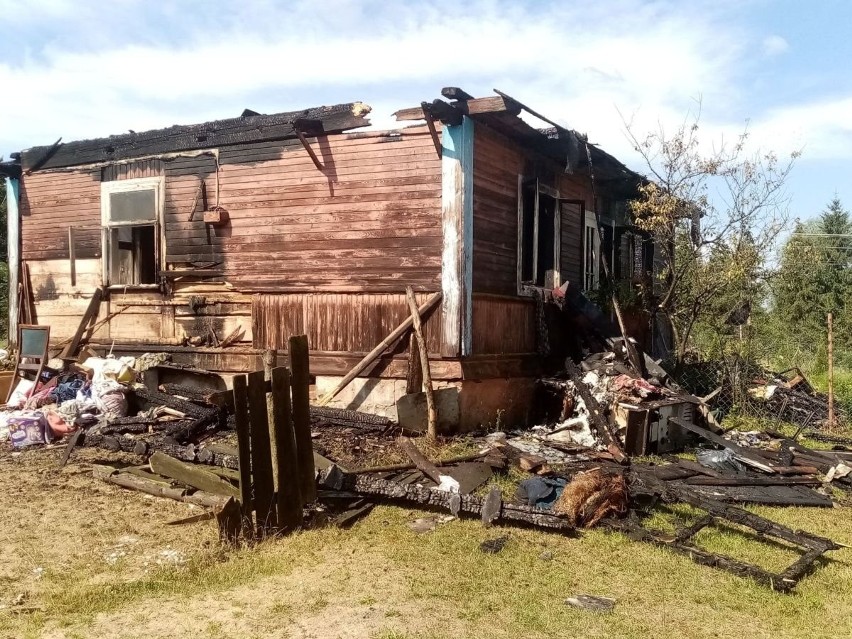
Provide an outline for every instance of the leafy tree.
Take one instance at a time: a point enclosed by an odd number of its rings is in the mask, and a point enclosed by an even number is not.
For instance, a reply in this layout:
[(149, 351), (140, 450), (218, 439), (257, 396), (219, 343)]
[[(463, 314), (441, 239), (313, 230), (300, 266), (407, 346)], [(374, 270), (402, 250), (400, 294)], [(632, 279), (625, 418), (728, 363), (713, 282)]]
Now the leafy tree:
[(641, 137), (634, 132), (631, 124), (626, 124), (628, 137), (645, 162), (651, 180), (640, 188), (640, 196), (630, 203), (635, 225), (653, 234), (662, 265), (652, 310), (666, 318), (673, 331), (676, 362), (681, 362), (693, 344), (696, 333), (706, 333), (711, 329), (730, 331), (730, 318), (742, 310), (760, 306), (767, 258), (772, 252), (778, 234), (787, 224), (784, 185), (798, 153), (783, 161), (773, 153), (750, 152), (746, 146), (748, 135), (746, 131), (731, 144), (722, 144), (708, 150), (700, 143), (698, 116), (687, 120), (670, 136), (662, 128)]

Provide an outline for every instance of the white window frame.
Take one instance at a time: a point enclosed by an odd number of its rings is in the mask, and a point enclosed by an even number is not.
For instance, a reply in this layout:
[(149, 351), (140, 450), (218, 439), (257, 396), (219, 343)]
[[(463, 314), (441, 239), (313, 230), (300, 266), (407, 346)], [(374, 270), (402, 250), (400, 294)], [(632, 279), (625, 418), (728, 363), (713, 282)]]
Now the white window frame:
[[(600, 234), (598, 228), (595, 214), (586, 211), (584, 216), (583, 233), (583, 291), (590, 291), (597, 290), (600, 283), (600, 263), (601, 259)], [(590, 272), (587, 267), (590, 256), (592, 259), (592, 271)], [(589, 255), (590, 248), (588, 240), (591, 234), (592, 239), (591, 256)], [(592, 280), (591, 286), (589, 286), (589, 279), (590, 275)]]
[(554, 273), (554, 288), (558, 288), (561, 284), (561, 215), (559, 191), (542, 183), (540, 179), (536, 178), (534, 209), (532, 272), (532, 284), (523, 280), (523, 260), (524, 256), (523, 237), (524, 203), (524, 186), (527, 181), (522, 174), (518, 174), (518, 229), (517, 252), (517, 286), (519, 295), (533, 296), (534, 290), (544, 288), (535, 284), (538, 274), (539, 201), (540, 194), (545, 194), (555, 200), (554, 222), (554, 261), (552, 269)]
[(112, 289), (140, 288), (145, 289), (157, 289), (159, 284), (120, 284), (110, 282), (110, 265), (112, 260), (110, 236), (110, 229), (121, 227), (129, 227), (148, 226), (153, 225), (151, 220), (111, 222), (110, 217), (110, 194), (136, 191), (155, 190), (155, 216), (153, 223), (155, 230), (155, 269), (159, 272), (164, 262), (165, 245), (163, 217), (165, 184), (164, 176), (155, 177), (108, 181), (101, 184), (102, 270), (103, 282)]

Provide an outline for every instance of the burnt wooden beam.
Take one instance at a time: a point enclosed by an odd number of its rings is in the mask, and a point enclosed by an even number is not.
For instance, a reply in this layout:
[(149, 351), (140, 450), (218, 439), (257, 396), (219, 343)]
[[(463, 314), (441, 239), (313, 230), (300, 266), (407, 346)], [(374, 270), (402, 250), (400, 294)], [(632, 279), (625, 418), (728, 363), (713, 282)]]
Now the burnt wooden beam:
[[(366, 497), (380, 497), (390, 501), (409, 504), (415, 504), (448, 510), (464, 515), (481, 517), (486, 500), (473, 495), (462, 495), (437, 489), (410, 484), (404, 484), (386, 480), (370, 475), (359, 475), (343, 474), (341, 478), (338, 472), (335, 483), (331, 488), (359, 494)], [(566, 519), (549, 511), (523, 505), (500, 502), (494, 523), (517, 523), (569, 533), (574, 529)]]
[(464, 101), (473, 100), (475, 97), (458, 87), (444, 87), (441, 91), (442, 96), (448, 99), (460, 101)]
[[(322, 125), (316, 121), (307, 121), (303, 119), (298, 119), (293, 125), (295, 133), (303, 147), (318, 170), (323, 171), (324, 168), (318, 157), (310, 145), (306, 137), (306, 133), (312, 129), (316, 130), (317, 125), (321, 131)], [(311, 133), (311, 135), (316, 135), (316, 133)]]
[(122, 160), (186, 151), (207, 150), (231, 145), (296, 138), (294, 123), (298, 120), (313, 120), (321, 122), (324, 133), (332, 133), (370, 125), (366, 116), (370, 111), (370, 106), (356, 102), (283, 113), (232, 118), (191, 125), (180, 125), (146, 132), (117, 135), (104, 138), (71, 142), (59, 146), (47, 161), (38, 166), (36, 164), (51, 147), (34, 147), (22, 152), (22, 167), (26, 170), (48, 169)]
[(440, 159), (442, 156), (442, 145), (438, 135), (430, 105), (423, 101), (422, 106), (423, 118), (425, 119), (427, 126), (438, 156)]
[[(24, 175), (30, 175), (32, 172), (44, 167), (59, 150), (61, 147), (62, 138), (61, 137), (48, 147), (41, 147), (37, 149), (32, 149), (29, 151), (39, 151), (32, 158), (31, 164), (24, 171)], [(24, 161), (22, 155), (22, 167)]]

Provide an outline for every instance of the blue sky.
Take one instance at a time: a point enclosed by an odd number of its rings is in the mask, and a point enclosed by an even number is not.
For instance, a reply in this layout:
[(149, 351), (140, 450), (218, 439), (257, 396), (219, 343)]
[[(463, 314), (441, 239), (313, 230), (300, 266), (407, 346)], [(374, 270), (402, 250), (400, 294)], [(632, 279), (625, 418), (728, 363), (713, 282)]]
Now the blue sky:
[(684, 0), (680, 1), (600, 0), (594, 3), (562, 0), (382, 1), (315, 0), (174, 1), (0, 0), (0, 155), (60, 138), (70, 140), (233, 116), (247, 107), (267, 113), (360, 99), (372, 106), (375, 126), (392, 126), (391, 112), (438, 96), (442, 85), (460, 86), (477, 95), (488, 95), (495, 86), (565, 125), (583, 132), (638, 171), (643, 168), (625, 140), (622, 114), (632, 118), (639, 133), (659, 125), (673, 129), (701, 98), (703, 137), (708, 140), (730, 139), (748, 123), (752, 144), (783, 154), (803, 150), (789, 182), (791, 215), (805, 219), (819, 212), (836, 193), (852, 208), (852, 37), (852, 2), (837, 0)]

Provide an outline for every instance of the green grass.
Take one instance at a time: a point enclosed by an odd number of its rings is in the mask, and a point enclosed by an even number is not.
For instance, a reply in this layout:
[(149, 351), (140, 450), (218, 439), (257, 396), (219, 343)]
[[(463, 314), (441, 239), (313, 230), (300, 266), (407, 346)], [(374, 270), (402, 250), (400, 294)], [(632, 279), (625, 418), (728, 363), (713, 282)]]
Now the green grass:
[[(57, 570), (42, 578), (36, 600), (46, 610), (26, 617), (0, 617), (0, 636), (38, 636), (47, 628), (65, 627), (65, 632), (86, 636), (95, 618), (137, 609), (141, 615), (156, 615), (163, 602), (183, 601), (196, 614), (203, 614), (205, 600), (227, 601), (236, 588), (257, 586), (258, 610), (246, 610), (246, 618), (274, 618), (282, 625), (307, 616), (332, 615), (343, 603), (357, 610), (383, 606), (384, 627), (371, 634), (376, 637), (559, 637), (563, 636), (632, 637), (667, 636), (712, 637), (742, 635), (752, 637), (840, 637), (852, 632), (852, 604), (846, 594), (852, 575), (850, 550), (830, 553), (831, 559), (789, 595), (783, 595), (721, 571), (696, 565), (687, 558), (601, 530), (586, 531), (578, 539), (533, 530), (484, 528), (476, 521), (455, 521), (419, 536), (405, 524), (420, 513), (393, 507), (380, 507), (349, 531), (330, 529), (310, 531), (236, 551), (203, 553), (182, 566), (159, 569), (141, 578), (99, 584)], [(751, 537), (733, 529), (707, 530), (697, 538), (703, 548), (740, 557), (776, 571), (791, 562), (796, 555), (783, 547), (756, 543)], [(755, 508), (756, 513), (852, 544), (848, 522), (851, 509)], [(563, 599), (578, 592), (616, 597), (617, 603), (611, 615), (594, 614), (564, 606)], [(291, 600), (276, 595), (265, 601), (269, 580), (306, 575), (304, 591)], [(658, 511), (648, 524), (664, 529), (688, 523), (698, 514), (688, 507), (676, 506), (670, 512)], [(478, 551), (482, 540), (509, 533), (510, 541), (496, 556)], [(218, 619), (208, 626), (207, 636), (250, 637), (228, 626), (229, 621)], [(539, 558), (545, 549), (554, 555), (550, 562)], [(334, 570), (322, 572), (329, 563)]]

